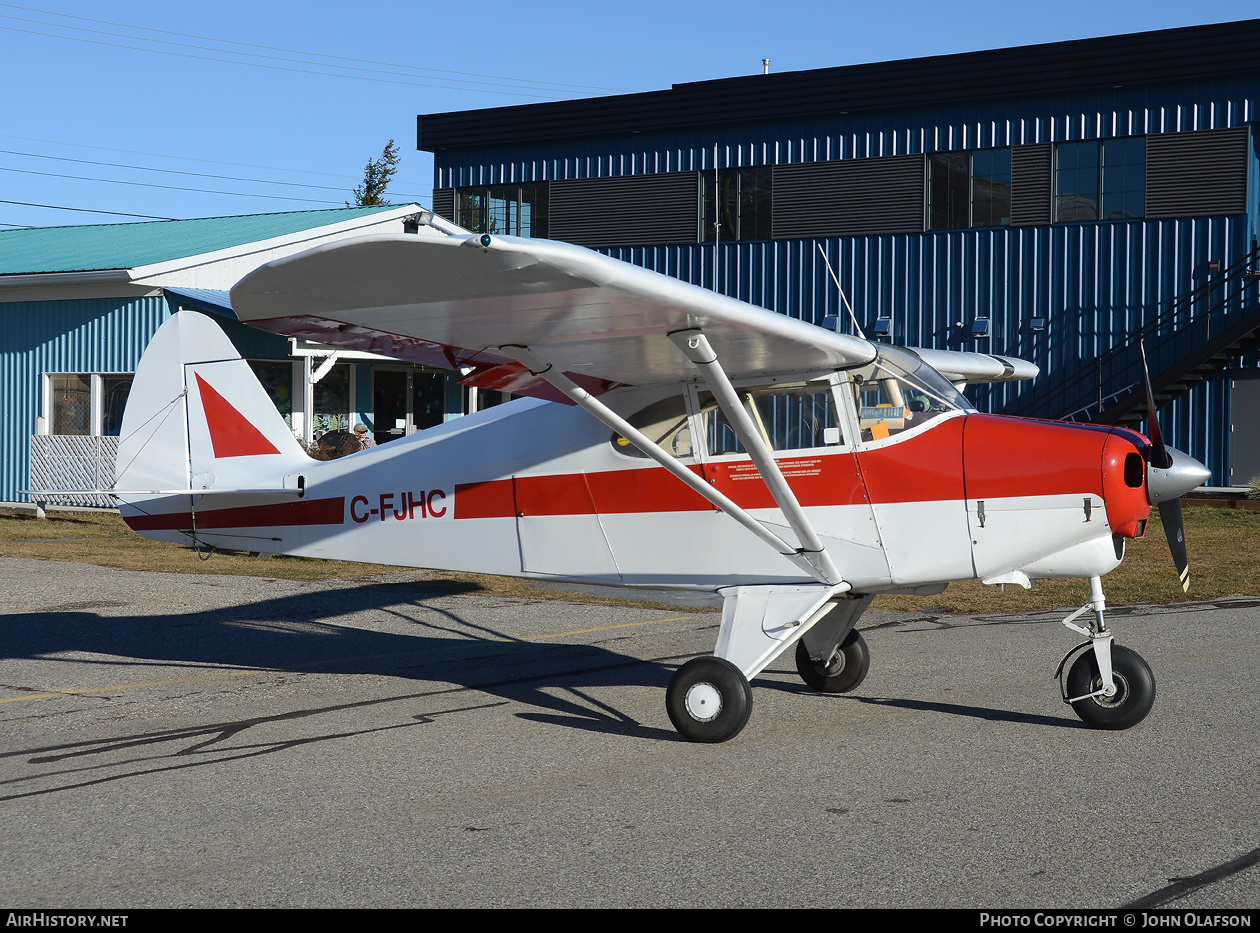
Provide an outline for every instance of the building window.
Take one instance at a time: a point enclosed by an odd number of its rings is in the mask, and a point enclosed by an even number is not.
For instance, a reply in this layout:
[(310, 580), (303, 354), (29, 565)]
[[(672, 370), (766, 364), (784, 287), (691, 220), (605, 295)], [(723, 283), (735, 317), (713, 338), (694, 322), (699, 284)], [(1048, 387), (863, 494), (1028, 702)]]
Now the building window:
[(771, 239), (771, 223), (772, 168), (768, 166), (723, 169), (701, 173), (701, 242)]
[(469, 187), (457, 189), (455, 193), (455, 223), (471, 232), (528, 237), (546, 237), (548, 233), (548, 192), (546, 183), (529, 183), (525, 184)]
[(247, 363), (289, 428), (293, 429), (293, 365), (287, 362), (251, 361)]
[(1082, 222), (1102, 220), (1128, 220), (1145, 216), (1146, 137), (1125, 138), (1058, 144), (1055, 148), (1055, 220), (1059, 222)]
[(338, 363), (334, 365), (321, 379), (312, 386), (312, 436), (318, 436), (331, 431), (348, 432), (352, 430), (351, 413), (351, 365)]
[(99, 376), (101, 398), (100, 413), (100, 434), (107, 436), (120, 436), (122, 421), (133, 379), (133, 374), (103, 374)]
[(46, 429), (49, 434), (67, 436), (116, 436), (120, 434), (123, 414), (133, 378), (131, 373), (46, 373), (47, 398), (46, 411)]
[(1007, 148), (972, 151), (957, 151), (928, 154), (928, 229), (1006, 226), (1010, 224), (1011, 210), (1011, 150)]

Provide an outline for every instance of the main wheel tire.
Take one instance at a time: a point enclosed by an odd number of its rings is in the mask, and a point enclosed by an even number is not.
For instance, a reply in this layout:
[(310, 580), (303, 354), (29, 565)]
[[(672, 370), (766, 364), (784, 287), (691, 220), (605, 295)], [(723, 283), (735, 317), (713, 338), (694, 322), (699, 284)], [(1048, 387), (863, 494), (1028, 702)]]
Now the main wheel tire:
[(701, 657), (687, 662), (675, 673), (667, 689), (667, 710), (671, 721), (679, 733), (690, 741), (712, 743), (727, 741), (742, 731), (751, 714), (752, 692), (748, 681), (737, 667), (726, 660), (714, 657)]
[(798, 672), (806, 684), (817, 691), (828, 693), (839, 693), (851, 691), (861, 684), (868, 672), (870, 660), (869, 650), (864, 639), (857, 630), (852, 630), (839, 646), (830, 660), (824, 664), (817, 663), (811, 657), (803, 641), (798, 641), (795, 656)]
[[(1156, 692), (1155, 681), (1151, 669), (1140, 655), (1125, 647), (1113, 644), (1111, 651), (1116, 694), (1111, 697), (1098, 696), (1080, 700), (1072, 704), (1074, 711), (1086, 723), (1096, 728), (1110, 730), (1128, 729), (1142, 721), (1152, 708)], [(1067, 678), (1067, 692), (1069, 697), (1078, 697), (1101, 689), (1102, 683), (1094, 651), (1088, 649), (1073, 663)]]

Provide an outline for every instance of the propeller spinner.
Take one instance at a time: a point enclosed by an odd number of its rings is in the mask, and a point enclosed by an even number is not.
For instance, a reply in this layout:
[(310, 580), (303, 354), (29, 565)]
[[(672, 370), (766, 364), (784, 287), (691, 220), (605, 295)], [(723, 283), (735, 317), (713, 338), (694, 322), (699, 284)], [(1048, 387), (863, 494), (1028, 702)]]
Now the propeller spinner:
[(1159, 508), (1160, 516), (1183, 590), (1189, 591), (1189, 569), (1185, 543), (1183, 514), (1180, 497), (1200, 486), (1210, 478), (1210, 471), (1201, 463), (1188, 455), (1165, 446), (1156, 415), (1156, 407), (1144, 347), (1140, 344), (1143, 366), (1151, 444), (1146, 452), (1147, 466), (1146, 486), (1148, 503)]

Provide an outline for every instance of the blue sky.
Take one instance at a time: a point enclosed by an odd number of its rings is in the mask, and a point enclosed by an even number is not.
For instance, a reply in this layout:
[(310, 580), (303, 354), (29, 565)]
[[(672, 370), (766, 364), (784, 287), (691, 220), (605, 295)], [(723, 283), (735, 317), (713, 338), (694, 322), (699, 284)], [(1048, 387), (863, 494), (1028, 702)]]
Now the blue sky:
[(1260, 17), (1258, 2), (1136, 0), (1027, 4), (970, 1), (858, 3), (804, 0), (700, 2), (644, 0), (623, 4), (540, 0), (534, 3), (375, 0), (372, 4), (219, 0), (213, 3), (145, 0), (27, 0), (28, 5), (0, 3), (0, 71), (5, 89), (0, 138), (0, 228), (131, 221), (134, 216), (189, 217), (326, 207), (345, 203), (365, 166), (392, 136), (402, 145), (402, 168), (389, 194), (396, 200), (430, 200), (432, 159), (414, 149), (416, 114), (666, 88), (674, 83), (760, 72), (763, 57), (776, 72), (898, 59)]

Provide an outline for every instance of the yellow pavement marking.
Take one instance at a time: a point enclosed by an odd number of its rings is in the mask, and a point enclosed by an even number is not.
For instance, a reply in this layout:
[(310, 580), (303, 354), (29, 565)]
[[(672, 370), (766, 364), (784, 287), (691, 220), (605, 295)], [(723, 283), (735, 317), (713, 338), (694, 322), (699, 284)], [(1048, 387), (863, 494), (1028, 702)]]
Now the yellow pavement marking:
[[(106, 692), (114, 692), (144, 687), (165, 686), (228, 678), (254, 675), (266, 672), (282, 672), (296, 670), (288, 668), (272, 668), (236, 671), (193, 677), (135, 683), (94, 688), (84, 688), (0, 698), (0, 704), (15, 702)], [(551, 639), (630, 627), (681, 621), (691, 617), (686, 615), (670, 618), (619, 624), (520, 639), (524, 641)], [(376, 655), (367, 657), (332, 659), (308, 662), (307, 666), (332, 664), (348, 661), (363, 661), (392, 655)], [(503, 639), (510, 642), (516, 639)]]

